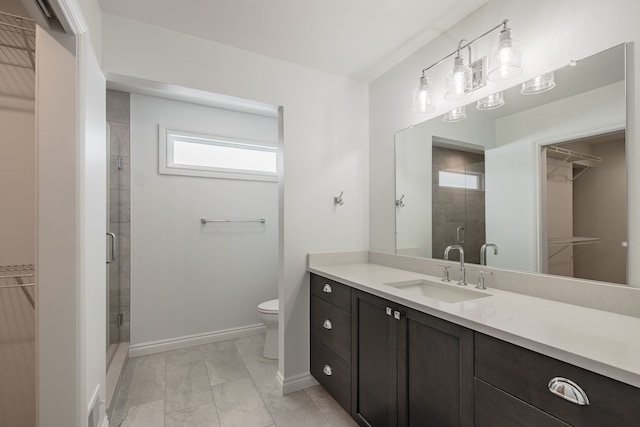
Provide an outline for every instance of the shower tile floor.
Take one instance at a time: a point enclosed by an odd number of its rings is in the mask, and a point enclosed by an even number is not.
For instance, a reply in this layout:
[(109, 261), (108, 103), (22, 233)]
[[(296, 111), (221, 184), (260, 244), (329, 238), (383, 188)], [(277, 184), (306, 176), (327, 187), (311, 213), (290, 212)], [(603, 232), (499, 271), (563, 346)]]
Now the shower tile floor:
[(276, 378), (277, 361), (267, 359), (262, 356), (264, 334), (129, 359), (128, 364), (121, 381), (110, 423), (111, 427), (271, 427), (319, 427), (358, 426), (332, 397), (319, 385), (284, 396), (280, 395)]

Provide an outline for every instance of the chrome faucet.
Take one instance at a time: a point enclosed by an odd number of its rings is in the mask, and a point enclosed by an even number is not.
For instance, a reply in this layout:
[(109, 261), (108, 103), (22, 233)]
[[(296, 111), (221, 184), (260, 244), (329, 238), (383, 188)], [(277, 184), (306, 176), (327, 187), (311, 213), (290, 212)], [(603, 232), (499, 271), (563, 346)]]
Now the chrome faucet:
[(460, 257), (460, 278), (458, 282), (458, 285), (466, 286), (467, 285), (466, 281), (466, 277), (464, 263), (464, 250), (462, 246), (458, 245), (451, 245), (447, 246), (444, 252), (444, 260), (448, 260), (450, 250), (454, 249), (459, 251)]
[(480, 264), (482, 265), (486, 265), (486, 249), (489, 247), (493, 247), (494, 251), (494, 255), (498, 255), (498, 248), (495, 244), (491, 243), (486, 243), (482, 245), (480, 252)]

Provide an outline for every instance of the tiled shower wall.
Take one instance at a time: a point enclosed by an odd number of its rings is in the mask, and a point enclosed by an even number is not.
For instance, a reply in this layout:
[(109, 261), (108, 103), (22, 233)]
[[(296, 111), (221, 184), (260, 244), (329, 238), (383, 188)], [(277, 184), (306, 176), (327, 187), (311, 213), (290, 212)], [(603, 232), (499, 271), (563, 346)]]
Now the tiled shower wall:
[[(434, 146), (432, 154), (433, 167), (432, 186), (432, 228), (433, 232), (432, 245), (433, 258), (442, 259), (446, 246), (457, 244), (456, 237), (456, 228), (462, 225), (465, 229), (464, 241), (465, 261), (476, 264), (480, 263), (480, 248), (485, 242), (485, 192), (477, 190), (468, 190), (457, 188), (439, 187), (439, 170), (451, 170), (472, 172), (484, 174), (484, 155)], [(451, 252), (450, 260), (458, 260), (458, 252)]]
[[(107, 90), (106, 101), (107, 122), (110, 127), (110, 152), (109, 225), (110, 231), (116, 234), (118, 245), (118, 255), (116, 261), (112, 264), (109, 285), (110, 311), (109, 315), (110, 329), (110, 344), (121, 342), (128, 342), (130, 338), (130, 264), (130, 237), (131, 233), (130, 210), (130, 94), (118, 91)], [(118, 316), (121, 312), (123, 319), (123, 324), (118, 327)]]

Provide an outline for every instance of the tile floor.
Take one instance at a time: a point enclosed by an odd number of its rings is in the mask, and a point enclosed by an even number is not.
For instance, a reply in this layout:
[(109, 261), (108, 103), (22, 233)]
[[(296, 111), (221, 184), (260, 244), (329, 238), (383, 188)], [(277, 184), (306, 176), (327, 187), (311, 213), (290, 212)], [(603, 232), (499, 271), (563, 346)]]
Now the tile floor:
[(349, 416), (320, 385), (283, 396), (279, 392), (276, 379), (277, 361), (262, 358), (263, 334), (247, 337), (130, 359), (122, 379), (110, 423), (111, 427), (275, 427), (306, 427), (357, 426)]

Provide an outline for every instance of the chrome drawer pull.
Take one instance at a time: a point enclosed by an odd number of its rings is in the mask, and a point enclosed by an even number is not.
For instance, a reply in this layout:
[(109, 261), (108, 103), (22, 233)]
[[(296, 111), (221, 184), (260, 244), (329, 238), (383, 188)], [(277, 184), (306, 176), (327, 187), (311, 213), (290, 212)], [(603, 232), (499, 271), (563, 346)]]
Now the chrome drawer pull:
[(554, 394), (562, 398), (578, 405), (584, 406), (589, 405), (589, 400), (582, 388), (572, 381), (568, 379), (560, 377), (554, 377), (548, 384), (548, 389)]
[(330, 285), (329, 284), (325, 284), (323, 288), (323, 292), (327, 293), (331, 293), (332, 291), (332, 289)]
[(386, 315), (391, 316), (392, 314), (392, 309), (390, 307), (386, 307)]
[(331, 330), (332, 328), (332, 324), (330, 320), (328, 319), (326, 319), (323, 323), (323, 327), (328, 330)]
[(325, 365), (323, 369), (323, 373), (328, 376), (331, 376), (332, 374), (332, 370), (330, 366), (329, 365)]

